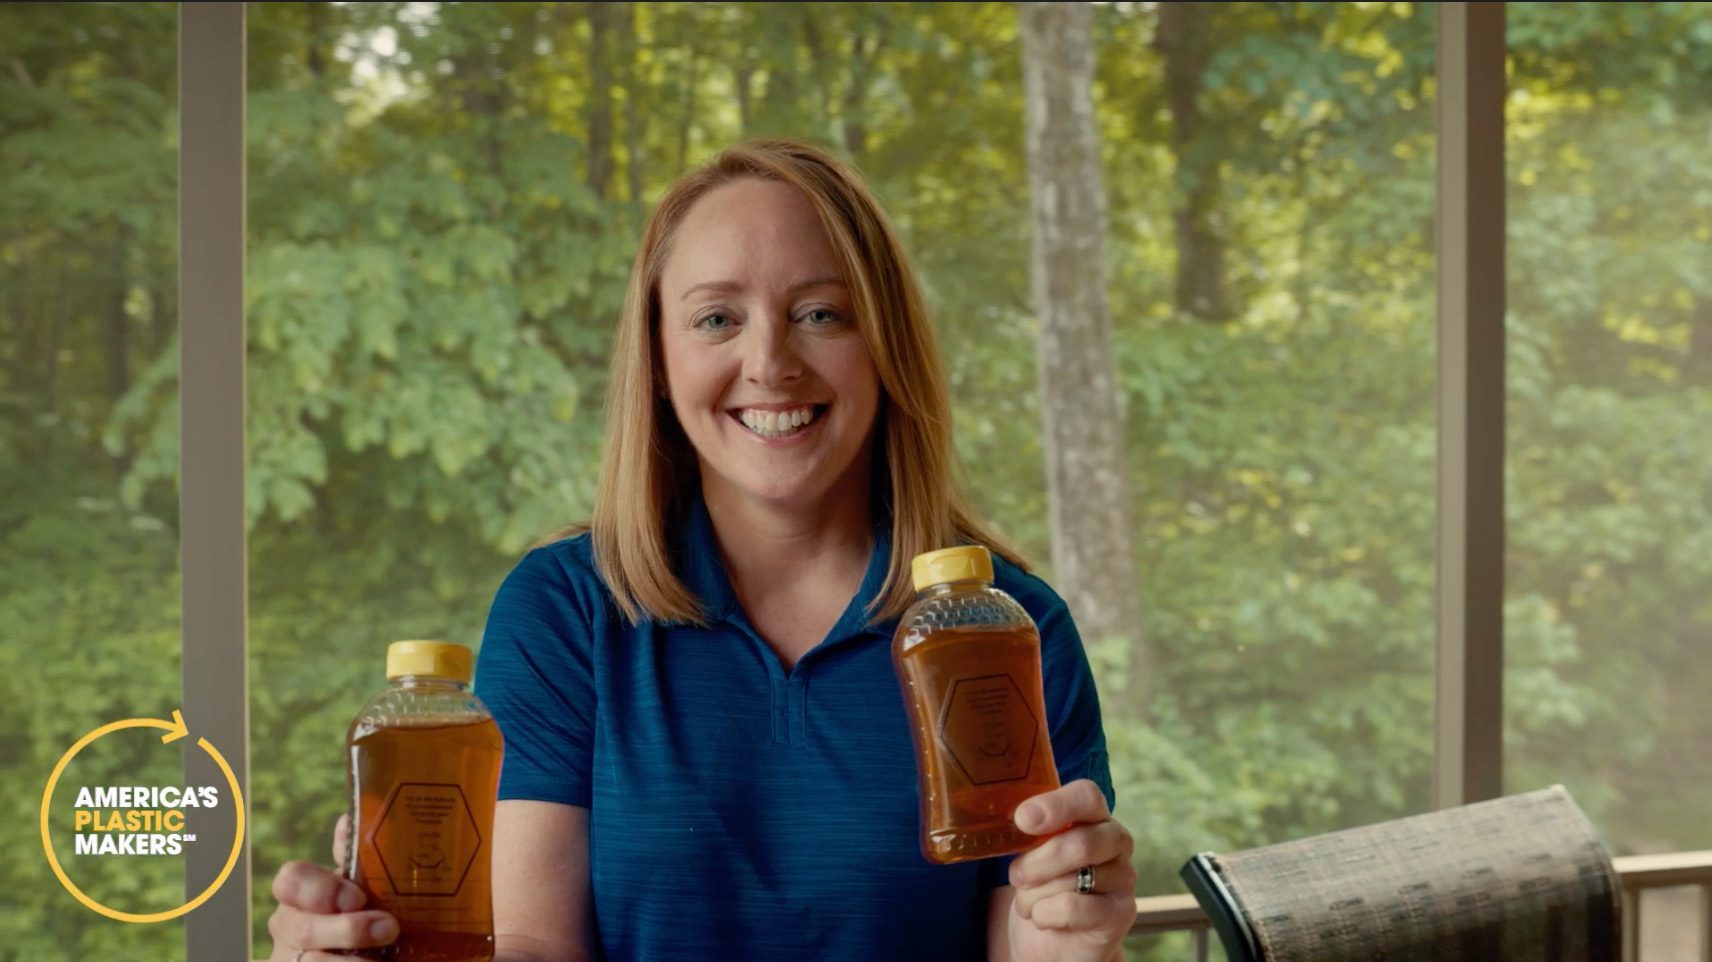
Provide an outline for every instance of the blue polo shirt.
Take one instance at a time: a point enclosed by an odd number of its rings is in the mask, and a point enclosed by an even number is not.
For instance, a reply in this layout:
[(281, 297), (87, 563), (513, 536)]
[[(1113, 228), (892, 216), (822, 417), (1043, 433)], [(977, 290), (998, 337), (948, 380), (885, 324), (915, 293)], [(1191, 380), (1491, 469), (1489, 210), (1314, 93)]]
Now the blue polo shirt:
[[(879, 531), (861, 587), (827, 637), (788, 672), (749, 623), (723, 569), (705, 507), (698, 495), (683, 520), (678, 573), (711, 612), (710, 626), (624, 621), (595, 566), (588, 534), (532, 550), (507, 577), (494, 600), (479, 656), (475, 690), (493, 712), (506, 740), (499, 798), (541, 800), (588, 808), (593, 923), (600, 955), (615, 962), (983, 960), (989, 892), (1006, 881), (1008, 858), (941, 866), (926, 862), (919, 849), (917, 774), (903, 701), (889, 655), (895, 620), (869, 624), (863, 612), (888, 572), (890, 539)], [(995, 557), (996, 584), (1019, 600), (1041, 628), (1045, 693), (1054, 752), (1061, 779), (1093, 778), (1113, 801), (1098, 699), (1089, 665), (1065, 604), (1044, 582)]]

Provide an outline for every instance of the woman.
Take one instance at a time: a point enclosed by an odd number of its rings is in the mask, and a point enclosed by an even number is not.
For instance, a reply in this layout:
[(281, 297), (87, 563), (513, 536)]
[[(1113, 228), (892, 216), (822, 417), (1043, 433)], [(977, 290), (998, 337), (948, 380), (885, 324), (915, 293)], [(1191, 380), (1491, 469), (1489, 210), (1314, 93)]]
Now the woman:
[[(496, 962), (567, 962), (586, 959), (998, 959), (1064, 962), (1117, 960), (1133, 913), (1132, 836), (1109, 815), (1111, 789), (1093, 677), (1064, 603), (976, 520), (953, 485), (950, 410), (930, 323), (898, 241), (860, 177), (825, 153), (797, 142), (758, 141), (732, 148), (670, 189), (649, 221), (631, 277), (615, 352), (603, 469), (592, 526), (530, 552), (509, 576), (494, 601), (480, 654), (477, 690), (497, 717), (507, 743), (493, 842)], [(1041, 627), (1046, 710), (1063, 787), (1024, 802), (1014, 819), (1025, 832), (1052, 837), (1018, 857), (938, 867), (918, 853), (915, 760), (888, 649), (893, 627), (912, 597), (907, 565), (915, 554), (963, 541), (993, 547), (998, 586), (1015, 595)], [(382, 945), (397, 933), (386, 913), (361, 910), (361, 890), (324, 868), (294, 861), (275, 878), (275, 962), (333, 962), (324, 949)]]

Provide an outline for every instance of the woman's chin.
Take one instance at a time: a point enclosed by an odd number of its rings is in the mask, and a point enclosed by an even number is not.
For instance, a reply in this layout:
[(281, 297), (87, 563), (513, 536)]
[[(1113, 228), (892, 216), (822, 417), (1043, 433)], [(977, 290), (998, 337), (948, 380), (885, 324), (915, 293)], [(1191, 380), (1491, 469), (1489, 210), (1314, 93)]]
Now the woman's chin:
[(854, 461), (842, 471), (833, 471), (819, 451), (802, 451), (809, 457), (801, 457), (797, 452), (773, 451), (758, 457), (746, 457), (724, 465), (729, 470), (720, 470), (719, 462), (702, 460), (701, 471), (704, 492), (714, 499), (724, 501), (739, 500), (770, 508), (788, 510), (825, 510), (845, 495), (865, 502), (868, 496), (864, 465)]
[(814, 507), (823, 504), (833, 485), (813, 477), (789, 477), (776, 474), (758, 474), (735, 479), (723, 479), (717, 483), (724, 489), (724, 493), (755, 504), (780, 509), (793, 509)]

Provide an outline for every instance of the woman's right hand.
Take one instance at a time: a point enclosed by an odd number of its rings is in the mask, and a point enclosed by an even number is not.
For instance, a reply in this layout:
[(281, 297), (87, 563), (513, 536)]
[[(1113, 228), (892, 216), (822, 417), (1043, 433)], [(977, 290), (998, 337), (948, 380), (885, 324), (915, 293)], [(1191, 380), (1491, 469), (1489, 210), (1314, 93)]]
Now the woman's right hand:
[[(349, 962), (349, 957), (327, 951), (371, 948), (386, 945), (398, 937), (398, 923), (391, 914), (377, 910), (361, 911), (367, 897), (360, 887), (337, 872), (300, 859), (283, 864), (272, 882), (272, 892), (278, 904), (267, 925), (275, 945), (268, 962)], [(349, 840), (349, 816), (341, 816), (335, 830), (333, 850), (334, 862), (342, 867)]]

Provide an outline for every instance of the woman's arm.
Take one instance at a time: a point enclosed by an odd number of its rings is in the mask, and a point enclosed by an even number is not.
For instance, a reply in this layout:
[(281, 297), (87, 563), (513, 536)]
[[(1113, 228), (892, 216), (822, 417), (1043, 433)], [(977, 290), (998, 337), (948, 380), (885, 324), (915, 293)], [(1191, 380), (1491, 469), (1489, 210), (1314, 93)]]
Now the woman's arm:
[(585, 962), (595, 957), (592, 945), (588, 810), (596, 700), (593, 677), (593, 641), (606, 633), (584, 603), (595, 581), (592, 565), (577, 543), (537, 548), (518, 563), (495, 594), (478, 656), (474, 691), (492, 713), (504, 737), (505, 750), (493, 835), (493, 911), (495, 927), (495, 962)]
[(497, 803), (493, 834), (493, 911), (495, 931), (495, 962), (587, 962), (594, 958), (591, 942), (591, 907), (588, 852), (588, 809), (580, 807), (543, 801), (503, 800)]

